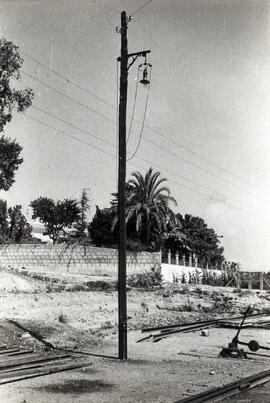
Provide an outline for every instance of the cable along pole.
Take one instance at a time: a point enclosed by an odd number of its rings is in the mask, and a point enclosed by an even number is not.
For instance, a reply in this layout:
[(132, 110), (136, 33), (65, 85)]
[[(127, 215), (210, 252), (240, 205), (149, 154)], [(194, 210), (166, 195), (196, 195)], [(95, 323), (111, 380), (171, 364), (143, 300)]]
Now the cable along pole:
[[(126, 13), (124, 10), (121, 14), (121, 28), (116, 28), (117, 32), (120, 32), (121, 36), (121, 56), (117, 59), (120, 64), (120, 89), (119, 112), (119, 141), (118, 174), (118, 213), (119, 233), (118, 256), (118, 348), (119, 358), (122, 360), (127, 360), (128, 356), (127, 341), (127, 306), (126, 283), (126, 223), (125, 219), (126, 215), (125, 190), (126, 176), (126, 114), (127, 100), (128, 78), (128, 70), (140, 55), (146, 58), (146, 54), (151, 52), (149, 50), (128, 54), (127, 28), (127, 23), (131, 18), (127, 19)], [(144, 79), (147, 78), (147, 64), (145, 60), (145, 68)], [(132, 60), (128, 66), (128, 59), (132, 57)]]

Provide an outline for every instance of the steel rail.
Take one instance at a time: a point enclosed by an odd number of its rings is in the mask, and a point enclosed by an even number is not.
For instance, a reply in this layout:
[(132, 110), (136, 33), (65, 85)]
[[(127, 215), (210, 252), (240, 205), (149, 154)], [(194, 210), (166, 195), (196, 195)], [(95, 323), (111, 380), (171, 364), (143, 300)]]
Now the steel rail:
[(159, 341), (164, 338), (166, 338), (172, 335), (174, 335), (180, 333), (186, 333), (190, 332), (197, 331), (210, 327), (214, 327), (218, 325), (218, 324), (214, 322), (210, 322), (212, 323), (206, 324), (203, 327), (201, 324), (195, 325), (197, 326), (192, 326), (185, 328), (173, 330), (168, 332), (159, 334), (153, 335), (152, 336), (153, 341)]
[[(200, 322), (193, 326), (184, 326), (180, 328), (171, 329), (165, 330), (161, 330), (161, 333), (153, 335), (152, 336), (153, 340), (157, 340), (158, 341), (161, 339), (177, 333), (187, 333), (189, 332), (201, 330), (210, 327), (229, 327), (226, 322), (225, 326), (223, 325), (223, 321), (219, 321), (213, 320), (214, 321), (209, 321), (206, 323)], [(235, 327), (239, 330), (240, 329), (240, 325), (235, 323)], [(250, 324), (245, 327), (249, 328), (254, 327)], [(242, 325), (241, 328), (243, 327)]]
[(21, 360), (16, 360), (18, 361), (13, 360), (7, 361), (2, 364), (0, 362), (0, 377), (1, 375), (1, 371), (4, 370), (8, 370), (6, 369), (22, 366), (28, 364), (36, 364), (40, 363), (53, 362), (67, 358), (71, 358), (71, 355), (60, 355), (58, 356), (53, 356), (44, 358), (40, 356), (38, 357), (34, 357), (29, 359), (29, 361)]
[[(207, 323), (215, 321), (220, 322), (233, 320), (242, 319), (243, 315), (240, 316), (223, 318), (214, 318), (209, 320), (203, 321), (197, 321), (186, 323), (170, 325), (156, 327), (146, 328), (141, 329), (142, 333), (146, 332), (163, 330), (177, 328), (191, 325), (202, 324), (207, 324)], [(256, 317), (261, 316), (268, 316), (267, 314), (261, 313), (256, 313), (258, 314), (254, 314), (248, 315), (248, 318)]]
[(270, 368), (264, 371), (241, 379), (237, 381), (233, 382), (221, 387), (213, 388), (199, 394), (195, 395), (177, 401), (174, 403), (192, 403), (213, 402), (217, 402), (234, 395), (239, 393), (244, 392), (259, 385), (261, 385), (269, 381), (270, 381)]
[(68, 365), (65, 367), (54, 369), (50, 369), (46, 370), (46, 369), (41, 373), (32, 374), (30, 375), (20, 376), (16, 378), (10, 379), (6, 379), (0, 380), (0, 385), (7, 384), (24, 380), (31, 379), (38, 377), (49, 375), (72, 370), (86, 367), (92, 365), (92, 363), (83, 363), (85, 364), (80, 364)]

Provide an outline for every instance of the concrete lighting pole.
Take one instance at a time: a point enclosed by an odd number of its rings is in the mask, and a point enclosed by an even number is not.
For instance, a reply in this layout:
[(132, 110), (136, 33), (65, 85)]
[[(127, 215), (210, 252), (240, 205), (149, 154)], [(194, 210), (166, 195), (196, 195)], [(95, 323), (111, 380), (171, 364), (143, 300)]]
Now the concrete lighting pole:
[[(118, 259), (118, 336), (119, 358), (122, 360), (127, 360), (127, 309), (126, 286), (126, 225), (125, 218), (126, 214), (125, 197), (126, 167), (126, 113), (127, 99), (128, 77), (128, 71), (131, 66), (139, 56), (144, 56), (151, 51), (150, 50), (129, 54), (128, 55), (127, 42), (127, 18), (126, 13), (124, 10), (121, 14), (121, 28), (116, 30), (121, 33), (121, 56), (117, 59), (120, 63), (120, 89), (119, 112), (119, 146), (118, 169), (118, 212), (119, 234)], [(128, 66), (128, 59), (132, 57), (132, 60)]]

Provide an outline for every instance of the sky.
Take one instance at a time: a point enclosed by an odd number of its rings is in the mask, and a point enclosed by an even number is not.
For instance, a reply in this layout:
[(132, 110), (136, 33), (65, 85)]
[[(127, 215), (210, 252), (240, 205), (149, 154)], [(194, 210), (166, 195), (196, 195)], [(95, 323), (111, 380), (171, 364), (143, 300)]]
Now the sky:
[(136, 91), (135, 111), (128, 146), (129, 158), (140, 143), (137, 153), (127, 164), (127, 179), (134, 170), (144, 172), (151, 166), (168, 179), (168, 185), (178, 204), (174, 211), (200, 216), (223, 237), (221, 241), (227, 259), (240, 262), (243, 270), (270, 270), (270, 163), (269, 116), (270, 94), (270, 2), (265, 0), (152, 0), (148, 5), (146, 0), (8, 0), (0, 0), (0, 35), (15, 43), (21, 52), (24, 60), (20, 82), (13, 84), (19, 87), (31, 87), (35, 92), (34, 104), (24, 115), (16, 114), (5, 130), (6, 135), (17, 140), (23, 147), (23, 162), (16, 175), (16, 182), (10, 190), (1, 194), (10, 205), (21, 204), (31, 220), (30, 201), (42, 195), (58, 199), (79, 197), (83, 189), (87, 188), (91, 201), (91, 213), (94, 214), (96, 205), (103, 207), (109, 206), (112, 192), (116, 191), (117, 175), (116, 156), (117, 150), (117, 58), (120, 53), (120, 35), (115, 28), (120, 25), (120, 14), (124, 9), (132, 18), (128, 25), (128, 53), (151, 49), (147, 62), (152, 64), (151, 82), (141, 142), (140, 137), (148, 90), (138, 82), (138, 66), (145, 61), (141, 57), (129, 69), (128, 109), (127, 129), (129, 129)]

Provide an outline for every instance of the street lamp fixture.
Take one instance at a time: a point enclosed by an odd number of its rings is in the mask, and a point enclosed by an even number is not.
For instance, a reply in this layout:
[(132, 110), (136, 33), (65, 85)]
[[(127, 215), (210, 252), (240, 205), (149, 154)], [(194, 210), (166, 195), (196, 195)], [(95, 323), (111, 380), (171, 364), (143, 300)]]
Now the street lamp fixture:
[(140, 83), (144, 85), (145, 87), (150, 84), (150, 80), (148, 78), (148, 67), (152, 68), (152, 65), (147, 63), (143, 63), (145, 64), (141, 65), (142, 66), (144, 65), (145, 66), (143, 70), (143, 77), (140, 81)]
[(146, 86), (151, 83), (150, 82), (148, 79), (148, 76), (147, 67), (145, 67), (143, 71), (143, 77), (140, 81), (140, 83), (141, 83), (145, 86)]

